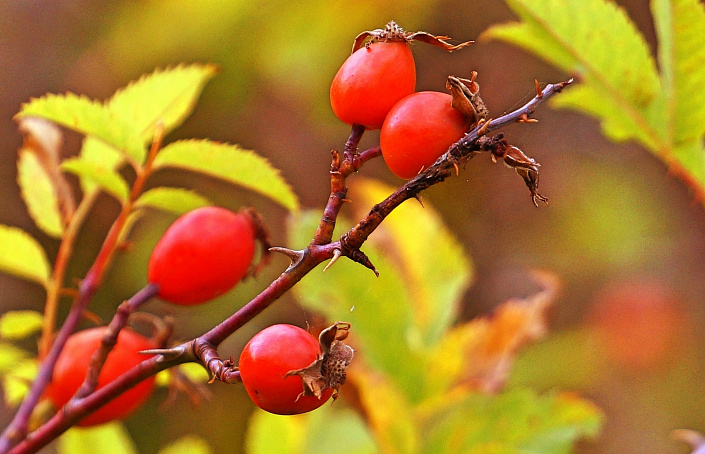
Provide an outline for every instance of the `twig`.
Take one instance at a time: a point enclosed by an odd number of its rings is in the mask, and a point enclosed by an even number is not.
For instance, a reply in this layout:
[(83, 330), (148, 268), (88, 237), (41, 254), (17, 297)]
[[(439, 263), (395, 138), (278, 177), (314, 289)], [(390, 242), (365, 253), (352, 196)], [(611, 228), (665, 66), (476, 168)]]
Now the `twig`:
[[(454, 173), (456, 166), (464, 164), (482, 149), (491, 140), (481, 135), (529, 116), (544, 101), (571, 83), (573, 79), (557, 84), (549, 84), (535, 97), (522, 107), (487, 124), (480, 125), (455, 144), (431, 166), (403, 185), (383, 201), (373, 207), (367, 216), (336, 242), (317, 244), (314, 240), (304, 251), (291, 251), (292, 265), (286, 270), (263, 291), (234, 314), (203, 335), (171, 349), (154, 351), (159, 354), (144, 361), (118, 378), (72, 405), (70, 413), (59, 412), (36, 431), (26, 438), (10, 452), (15, 454), (35, 452), (65, 431), (82, 418), (141, 381), (165, 369), (187, 362), (198, 361), (205, 366), (215, 379), (230, 383), (239, 382), (239, 375), (232, 360), (221, 361), (215, 347), (289, 290), (303, 277), (322, 262), (336, 256), (336, 250), (357, 261), (361, 260), (359, 249), (369, 236), (394, 209), (407, 199), (415, 197), (423, 190), (446, 179)], [(363, 162), (380, 154), (376, 151), (350, 154), (360, 160), (356, 167), (346, 160), (340, 163), (339, 170), (341, 179), (337, 184), (344, 184), (344, 178), (356, 171)], [(329, 219), (335, 219), (342, 204), (337, 196), (329, 198)]]

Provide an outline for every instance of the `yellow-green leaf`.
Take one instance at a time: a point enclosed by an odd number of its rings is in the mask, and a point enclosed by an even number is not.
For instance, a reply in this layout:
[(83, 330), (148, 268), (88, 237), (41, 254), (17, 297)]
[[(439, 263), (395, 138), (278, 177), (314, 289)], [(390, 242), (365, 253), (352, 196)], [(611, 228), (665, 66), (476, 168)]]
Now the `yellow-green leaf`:
[(125, 122), (134, 127), (145, 144), (150, 143), (154, 134), (154, 129), (157, 122), (161, 121), (168, 132), (178, 127), (192, 111), (201, 92), (206, 82), (216, 74), (218, 68), (213, 65), (181, 65), (163, 70), (157, 70), (150, 74), (144, 76), (115, 93), (107, 103), (108, 108)]
[(199, 437), (192, 435), (187, 435), (160, 449), (158, 454), (210, 454), (213, 452), (207, 441)]
[(19, 151), (18, 166), (18, 181), (22, 196), (27, 206), (28, 212), (38, 227), (47, 234), (53, 237), (61, 237), (64, 228), (59, 208), (58, 199), (55, 186), (34, 152), (28, 149), (23, 149)]
[(132, 157), (135, 161), (141, 163), (146, 155), (146, 150), (133, 127), (114, 114), (103, 104), (83, 96), (68, 93), (64, 95), (48, 94), (40, 98), (36, 98), (23, 105), (16, 118), (31, 117), (41, 117), (88, 136), (93, 136), (101, 140)]
[(34, 380), (38, 371), (38, 364), (35, 358), (30, 358), (15, 362), (12, 367), (2, 378), (3, 391), (5, 396), (5, 403), (11, 407), (15, 407), (21, 403), (29, 391), (31, 384)]
[(118, 422), (112, 422), (110, 423), (88, 427), (74, 427), (70, 429), (59, 438), (57, 448), (58, 454), (137, 454), (137, 450), (135, 445), (129, 434), (122, 424)]
[(529, 50), (572, 75), (580, 75), (580, 84), (586, 87), (581, 94), (571, 94), (572, 88), (556, 98), (556, 105), (584, 107), (588, 105), (570, 98), (590, 99), (602, 105), (589, 109), (589, 113), (601, 119), (606, 133), (618, 141), (633, 137), (652, 149), (658, 149), (664, 140), (658, 126), (663, 122), (663, 113), (651, 105), (661, 89), (655, 63), (645, 40), (623, 10), (611, 2), (604, 0), (505, 0), (523, 22), (495, 26), (486, 31), (483, 36), (503, 40)]
[(116, 198), (122, 203), (126, 201), (129, 195), (129, 186), (116, 170), (97, 165), (93, 162), (80, 158), (70, 158), (61, 163), (61, 167), (63, 170), (74, 174), (78, 176), (83, 180), (88, 180), (91, 184), (95, 184)]
[(305, 440), (306, 419), (305, 415), (274, 415), (257, 409), (250, 419), (246, 440), (246, 453), (251, 454), (302, 454)]
[(10, 343), (0, 341), (0, 376), (7, 374), (10, 371), (20, 362), (30, 356), (28, 352)]
[[(403, 204), (385, 219), (381, 234), (372, 234), (369, 242), (384, 250), (395, 261), (395, 268), (401, 271), (412, 299), (415, 335), (423, 348), (430, 348), (439, 341), (450, 324), (454, 322), (461, 299), (471, 280), (471, 266), (462, 246), (443, 224), (439, 215), (432, 207), (411, 201)], [(356, 179), (350, 186), (349, 196), (355, 203), (357, 218), (367, 215), (365, 211), (392, 193), (394, 188), (376, 181), (367, 179)]]
[(571, 452), (572, 446), (579, 438), (596, 436), (600, 430), (602, 418), (600, 411), (591, 403), (572, 394), (549, 394), (541, 397), (529, 389), (513, 389), (497, 395), (469, 394), (464, 398), (457, 399), (448, 411), (425, 422), (425, 451), (439, 454), (464, 453), (475, 454), (498, 453), (524, 453), (563, 454)]
[(51, 272), (51, 266), (48, 261), (45, 252), (39, 243), (28, 234), (21, 229), (4, 225), (0, 225), (0, 270), (18, 277), (34, 281), (46, 286), (49, 284)]
[(10, 311), (5, 313), (0, 316), (0, 338), (11, 340), (23, 339), (40, 330), (43, 324), (43, 314), (39, 312), (30, 310), (19, 310), (15, 311)]
[[(85, 161), (92, 163), (96, 167), (101, 168), (115, 170), (124, 162), (124, 157), (120, 152), (110, 145), (94, 137), (89, 136), (84, 139), (80, 154), (80, 158)], [(100, 188), (99, 184), (93, 180), (81, 178), (81, 186), (85, 195)]]
[(668, 132), (670, 140), (676, 144), (700, 139), (705, 132), (705, 65), (705, 10), (701, 1), (695, 0), (654, 0), (650, 3), (658, 37), (658, 56), (662, 77), (663, 95), (666, 99), (666, 104)]
[[(324, 273), (321, 268), (308, 274), (294, 289), (297, 298), (306, 306), (322, 313), (330, 320), (342, 320), (352, 323), (351, 329), (364, 351), (366, 361), (377, 369), (385, 372), (406, 395), (411, 400), (423, 398), (423, 389), (419, 387), (424, 375), (419, 358), (412, 348), (409, 341), (413, 336), (413, 305), (408, 290), (408, 283), (404, 281), (396, 266), (387, 255), (371, 244), (365, 244), (362, 249), (381, 273), (377, 278), (370, 270), (350, 260), (341, 258)], [(311, 211), (294, 218), (289, 229), (290, 238), (289, 243), (294, 248), (305, 247), (311, 239), (320, 219), (320, 213)], [(343, 232), (349, 226), (342, 217), (338, 217), (338, 225)]]
[(158, 187), (147, 191), (142, 194), (135, 203), (135, 208), (146, 207), (150, 207), (174, 213), (179, 215), (200, 207), (206, 206), (212, 204), (209, 200), (194, 191), (180, 188), (164, 187)]
[(273, 167), (267, 160), (251, 151), (243, 149), (236, 145), (213, 142), (205, 140), (185, 140), (170, 144), (160, 151), (154, 162), (155, 169), (171, 167), (198, 172), (228, 181), (264, 195), (288, 209), (294, 211), (298, 209), (298, 200), (291, 188), (281, 176), (279, 171)]
[(392, 454), (412, 454), (420, 451), (421, 441), (419, 428), (416, 424), (411, 405), (399, 389), (384, 376), (370, 370), (364, 370), (356, 367), (350, 371), (350, 377), (359, 391), (360, 405), (364, 408), (369, 427), (376, 440), (381, 452)]

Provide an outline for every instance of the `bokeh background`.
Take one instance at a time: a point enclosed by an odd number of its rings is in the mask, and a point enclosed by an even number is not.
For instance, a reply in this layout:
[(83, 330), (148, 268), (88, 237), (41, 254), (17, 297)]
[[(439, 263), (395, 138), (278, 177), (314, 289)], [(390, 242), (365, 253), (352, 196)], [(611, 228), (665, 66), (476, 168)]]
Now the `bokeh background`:
[[(423, 200), (438, 209), (475, 263), (474, 284), (464, 297), (463, 318), (486, 313), (509, 297), (528, 295), (534, 288), (528, 273), (537, 268), (557, 272), (563, 284), (547, 340), (524, 351), (511, 380), (544, 389), (571, 389), (595, 401), (606, 413), (604, 430), (599, 439), (579, 444), (578, 453), (685, 453), (686, 446), (669, 438), (671, 430), (685, 427), (704, 431), (705, 327), (705, 212), (690, 190), (659, 161), (637, 145), (607, 142), (593, 118), (544, 106), (536, 114), (539, 124), (506, 127), (507, 138), (541, 163), (541, 191), (551, 201), (536, 210), (520, 177), (480, 155), (457, 176), (427, 192)], [(0, 2), (0, 222), (26, 229), (54, 255), (59, 244), (36, 229), (27, 214), (16, 183), (16, 152), (22, 141), (12, 117), (22, 102), (45, 93), (71, 91), (102, 100), (139, 75), (182, 62), (213, 62), (222, 69), (208, 85), (193, 115), (167, 139), (201, 137), (239, 144), (268, 158), (294, 187), (305, 207), (322, 207), (328, 197), (329, 150), (342, 148), (350, 128), (335, 119), (328, 102), (329, 84), (359, 31), (379, 28), (392, 18), (408, 30), (423, 30), (463, 40), (475, 39), (491, 25), (515, 19), (502, 1), (396, 0), (227, 1), (163, 0), (126, 1), (16, 0)], [(526, 102), (534, 93), (534, 78), (545, 84), (569, 77), (524, 52), (501, 43), (482, 41), (453, 55), (425, 45), (414, 45), (418, 76), (417, 90), (443, 90), (447, 74), (466, 75), (477, 69), (484, 99), (494, 116)], [(159, 446), (190, 432), (207, 438), (216, 452), (241, 452), (243, 431), (252, 406), (241, 386), (212, 385), (212, 401), (194, 409), (183, 396), (166, 409), (160, 407), (165, 391), (127, 423), (142, 453), (156, 452)], [(92, 309), (107, 320), (117, 304), (143, 286), (149, 250), (173, 218), (156, 212), (135, 226), (132, 247), (119, 256)], [(176, 338), (194, 337), (223, 318), (286, 266), (286, 260), (277, 258), (267, 273), (202, 311), (167, 307), (155, 301), (146, 309), (177, 318)], [(153, 183), (196, 187), (219, 204), (235, 209), (246, 204), (256, 205), (272, 227), (275, 243), (285, 243), (285, 212), (270, 202), (213, 180), (174, 172), (159, 174)], [(101, 200), (82, 232), (69, 276), (82, 277), (119, 206), (107, 197)], [(288, 295), (225, 343), (220, 352), (236, 356), (244, 343), (263, 326), (280, 321), (304, 323), (311, 317)], [(40, 287), (0, 273), (0, 312), (20, 308), (43, 309), (44, 294)], [(656, 42), (647, 0), (620, 1), (655, 52)], [(393, 185), (402, 183), (378, 161), (367, 164), (364, 173)], [(81, 138), (68, 133), (64, 149), (67, 156), (77, 152)], [(379, 136), (373, 132), (364, 137), (362, 146), (374, 146)], [(6, 426), (12, 411), (2, 409), (0, 425)]]

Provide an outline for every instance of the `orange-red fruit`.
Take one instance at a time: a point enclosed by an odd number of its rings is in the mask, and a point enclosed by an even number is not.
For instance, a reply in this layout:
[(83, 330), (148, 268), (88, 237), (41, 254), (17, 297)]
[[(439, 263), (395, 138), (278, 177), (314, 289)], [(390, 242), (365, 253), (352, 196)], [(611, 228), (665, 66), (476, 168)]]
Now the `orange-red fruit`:
[(380, 129), (390, 109), (402, 98), (414, 92), (416, 81), (416, 71), (413, 56), (407, 42), (393, 42), (376, 42), (362, 47), (349, 56), (338, 71), (333, 80), (330, 91), (331, 106), (336, 116), (345, 123), (362, 125), (369, 129)]
[(246, 275), (253, 259), (255, 248), (255, 231), (249, 216), (219, 207), (202, 207), (185, 214), (170, 226), (155, 247), (150, 258), (148, 269), (148, 282), (159, 285), (158, 296), (167, 301), (182, 305), (194, 305), (208, 301), (228, 291)]
[(380, 145), (385, 162), (391, 171), (400, 178), (409, 179), (414, 177), (423, 169), (431, 165), (467, 132), (467, 123), (462, 114), (451, 107), (451, 96), (445, 93), (425, 91), (411, 94), (398, 102), (389, 113), (382, 127), (380, 135)]
[(321, 353), (319, 342), (308, 332), (298, 327), (279, 323), (261, 331), (252, 338), (243, 349), (238, 364), (243, 384), (254, 403), (264, 410), (276, 414), (287, 415), (304, 413), (320, 407), (332, 396), (334, 388), (323, 389), (321, 400), (314, 396), (300, 396), (303, 390), (302, 378), (298, 375), (284, 376), (289, 372), (307, 367), (313, 363)]
[[(69, 337), (56, 363), (52, 380), (46, 391), (47, 396), (58, 409), (68, 402), (83, 382), (93, 353), (97, 350), (107, 327), (98, 327), (78, 332)], [(99, 376), (97, 389), (101, 388), (149, 357), (138, 352), (158, 347), (152, 340), (126, 328), (121, 331), (116, 344), (109, 354)], [(79, 426), (90, 426), (124, 418), (138, 408), (150, 395), (154, 387), (155, 378), (153, 376), (141, 382), (80, 421)]]

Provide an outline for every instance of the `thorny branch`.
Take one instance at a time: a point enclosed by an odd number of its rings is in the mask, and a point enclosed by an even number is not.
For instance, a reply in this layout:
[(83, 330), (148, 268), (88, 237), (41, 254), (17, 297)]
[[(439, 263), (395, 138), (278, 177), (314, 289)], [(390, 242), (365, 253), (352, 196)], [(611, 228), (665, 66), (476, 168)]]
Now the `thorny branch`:
[[(292, 260), (291, 265), (263, 291), (234, 314), (203, 335), (172, 348), (152, 351), (156, 355), (146, 360), (114, 381), (73, 403), (69, 411), (60, 411), (36, 431), (30, 434), (9, 452), (17, 454), (35, 452), (57, 437), (79, 420), (146, 378), (168, 368), (187, 362), (199, 362), (205, 366), (214, 380), (232, 383), (239, 381), (239, 373), (232, 359), (221, 360), (215, 347), (289, 290), (303, 277), (322, 262), (343, 255), (377, 272), (360, 248), (371, 234), (392, 211), (407, 199), (416, 197), (424, 190), (445, 180), (479, 152), (490, 152), (494, 159), (501, 158), (509, 165), (520, 170), (532, 193), (532, 201), (544, 200), (536, 191), (537, 180), (531, 173), (531, 160), (522, 163), (523, 152), (516, 164), (517, 155), (500, 135), (487, 138), (486, 133), (515, 122), (531, 122), (530, 116), (542, 102), (572, 83), (571, 79), (564, 82), (548, 85), (530, 101), (520, 108), (496, 119), (490, 119), (480, 124), (455, 144), (432, 165), (407, 182), (371, 209), (368, 215), (337, 241), (331, 241), (336, 219), (347, 193), (346, 178), (357, 171), (368, 160), (381, 155), (378, 147), (359, 153), (356, 148), (365, 129), (354, 126), (341, 160), (339, 153), (334, 150), (331, 168), (331, 193), (318, 229), (311, 243), (304, 250), (295, 251), (284, 248), (271, 248), (277, 252), (282, 252)], [(5, 446), (0, 452), (6, 452), (9, 446)]]

